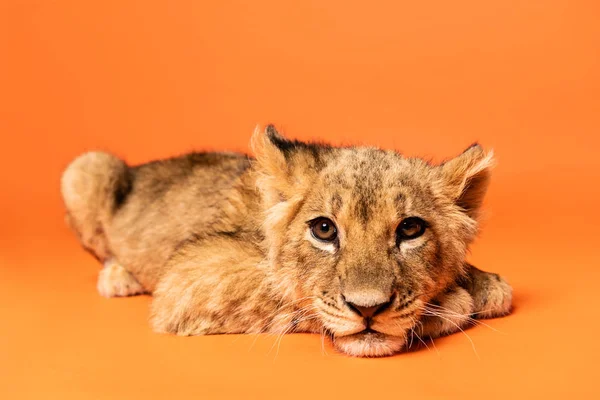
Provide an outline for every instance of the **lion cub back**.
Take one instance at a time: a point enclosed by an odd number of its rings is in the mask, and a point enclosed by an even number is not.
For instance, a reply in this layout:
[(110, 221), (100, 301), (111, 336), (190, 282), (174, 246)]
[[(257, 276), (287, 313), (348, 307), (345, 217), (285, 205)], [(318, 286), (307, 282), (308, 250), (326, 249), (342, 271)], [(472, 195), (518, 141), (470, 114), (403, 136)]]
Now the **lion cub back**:
[(152, 291), (166, 261), (177, 247), (187, 240), (215, 233), (237, 232), (247, 225), (247, 217), (252, 214), (248, 208), (258, 203), (254, 198), (254, 191), (248, 190), (245, 176), (252, 162), (246, 155), (231, 153), (193, 153), (169, 159), (150, 162), (142, 165), (130, 167), (114, 156), (104, 153), (88, 153), (76, 159), (63, 174), (62, 187), (69, 222), (80, 238), (82, 244), (102, 261), (115, 259), (136, 277), (147, 291)]

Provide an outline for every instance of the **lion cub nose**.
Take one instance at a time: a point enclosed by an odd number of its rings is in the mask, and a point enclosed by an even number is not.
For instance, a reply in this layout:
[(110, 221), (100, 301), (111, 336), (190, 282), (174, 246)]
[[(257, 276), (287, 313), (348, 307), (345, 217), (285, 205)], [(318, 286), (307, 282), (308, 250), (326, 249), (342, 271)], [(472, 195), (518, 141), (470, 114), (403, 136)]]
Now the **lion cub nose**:
[(371, 318), (387, 309), (392, 303), (393, 297), (386, 300), (388, 301), (378, 303), (373, 305), (366, 306), (351, 302), (344, 298), (348, 307), (358, 314), (366, 318)]

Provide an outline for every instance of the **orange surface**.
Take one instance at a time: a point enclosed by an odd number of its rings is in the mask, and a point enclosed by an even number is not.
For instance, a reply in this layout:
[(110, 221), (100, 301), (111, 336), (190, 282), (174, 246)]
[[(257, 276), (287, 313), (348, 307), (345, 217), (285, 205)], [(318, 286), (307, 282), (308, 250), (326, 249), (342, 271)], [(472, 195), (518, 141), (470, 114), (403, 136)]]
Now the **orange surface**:
[[(392, 1), (363, 3), (340, 1), (66, 1), (2, 0), (0, 7), (0, 210), (0, 399), (266, 398), (552, 398), (599, 398), (598, 361), (598, 283), (600, 276), (598, 249), (600, 156), (600, 3), (596, 1)], [(435, 159), (456, 154), (475, 140), (495, 149), (499, 161), (487, 201), (489, 214), (483, 234), (472, 250), (471, 260), (482, 268), (503, 273), (515, 288), (515, 314), (467, 331), (472, 341), (460, 334), (437, 340), (434, 348), (383, 359), (354, 359), (339, 355), (314, 335), (286, 335), (278, 347), (272, 337), (231, 336), (180, 338), (153, 334), (147, 324), (149, 297), (104, 300), (94, 291), (98, 264), (83, 252), (63, 224), (58, 182), (61, 169), (77, 154), (90, 149), (108, 149), (135, 163), (197, 149), (245, 149), (255, 124), (275, 121), (291, 137), (380, 145)]]

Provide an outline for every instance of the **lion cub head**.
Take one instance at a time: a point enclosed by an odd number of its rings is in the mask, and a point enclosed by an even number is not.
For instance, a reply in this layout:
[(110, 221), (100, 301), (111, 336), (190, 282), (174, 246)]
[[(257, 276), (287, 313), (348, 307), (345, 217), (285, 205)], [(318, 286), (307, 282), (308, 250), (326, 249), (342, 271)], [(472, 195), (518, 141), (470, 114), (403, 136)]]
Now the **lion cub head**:
[(404, 157), (396, 152), (364, 147), (339, 148), (318, 144), (287, 140), (269, 126), (264, 133), (257, 133), (253, 139), (259, 173), (258, 186), (263, 195), (265, 212), (264, 230), (267, 240), (272, 277), (287, 299), (305, 303), (324, 329), (332, 335), (336, 348), (348, 354), (359, 356), (384, 356), (401, 350), (411, 329), (417, 322), (424, 304), (448, 288), (463, 272), (466, 252), (476, 233), (479, 210), (489, 181), (492, 155), (485, 153), (479, 145), (473, 145), (460, 155), (440, 165), (432, 165), (420, 159)]

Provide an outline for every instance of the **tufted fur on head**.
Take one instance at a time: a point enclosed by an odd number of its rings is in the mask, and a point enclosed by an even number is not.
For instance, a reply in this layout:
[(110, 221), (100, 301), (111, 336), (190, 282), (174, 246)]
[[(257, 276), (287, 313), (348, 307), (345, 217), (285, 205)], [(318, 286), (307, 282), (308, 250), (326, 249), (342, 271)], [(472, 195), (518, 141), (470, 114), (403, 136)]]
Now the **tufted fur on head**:
[[(198, 154), (131, 167), (107, 154), (81, 157), (66, 170), (63, 180), (63, 192), (70, 222), (87, 247), (108, 265), (99, 282), (100, 293), (108, 295), (153, 292), (152, 323), (156, 331), (190, 334), (310, 331), (330, 334), (336, 349), (359, 357), (388, 355), (403, 349), (412, 335), (438, 336), (461, 328), (475, 312), (488, 317), (506, 314), (510, 308), (511, 289), (501, 277), (480, 271), (466, 263), (467, 249), (477, 233), (482, 203), (490, 178), (493, 155), (476, 145), (438, 166), (391, 151), (368, 147), (339, 147), (286, 139), (271, 126), (256, 131), (250, 142), (256, 158), (220, 153)], [(115, 183), (126, 182), (128, 190), (116, 205)]]

